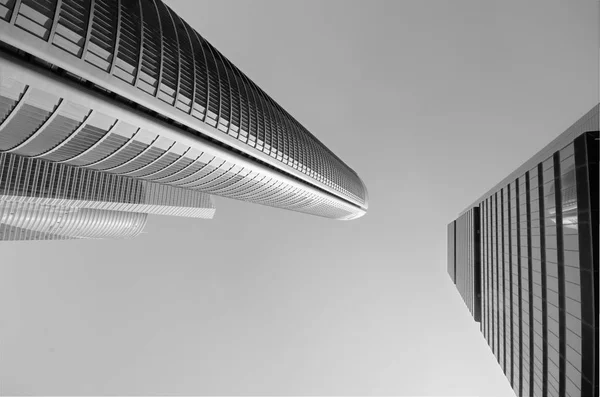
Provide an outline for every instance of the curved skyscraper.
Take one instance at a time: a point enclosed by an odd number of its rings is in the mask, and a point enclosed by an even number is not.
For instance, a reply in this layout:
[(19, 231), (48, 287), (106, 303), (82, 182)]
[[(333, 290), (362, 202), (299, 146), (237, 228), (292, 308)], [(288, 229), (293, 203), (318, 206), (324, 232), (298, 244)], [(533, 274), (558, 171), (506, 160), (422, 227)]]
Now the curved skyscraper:
[(365, 214), (368, 206), (367, 190), (358, 175), (165, 4), (159, 0), (7, 0), (0, 4), (0, 151), (23, 156), (196, 192), (221, 196), (341, 220), (355, 219)]

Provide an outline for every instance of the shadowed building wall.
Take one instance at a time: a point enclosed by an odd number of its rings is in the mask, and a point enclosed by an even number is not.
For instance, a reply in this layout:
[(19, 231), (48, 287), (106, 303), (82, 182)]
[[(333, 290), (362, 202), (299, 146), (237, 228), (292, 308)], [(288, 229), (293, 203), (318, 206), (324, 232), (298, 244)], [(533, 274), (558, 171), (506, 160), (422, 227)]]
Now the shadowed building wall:
[(448, 226), (448, 252), (449, 274), (467, 307), (476, 321), (480, 321), (481, 314), (480, 257), (480, 241), (478, 237), (480, 232), (480, 216), (478, 207), (474, 207), (452, 222)]

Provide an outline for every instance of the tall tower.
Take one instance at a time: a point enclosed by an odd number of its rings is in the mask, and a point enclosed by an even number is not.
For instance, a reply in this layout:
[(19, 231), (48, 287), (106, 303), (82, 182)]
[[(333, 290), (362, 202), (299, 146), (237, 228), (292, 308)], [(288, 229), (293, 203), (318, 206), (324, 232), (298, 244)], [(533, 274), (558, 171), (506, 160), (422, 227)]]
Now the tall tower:
[(517, 396), (598, 396), (598, 179), (599, 106), (597, 105), (566, 131), (472, 204), (454, 221), (448, 225), (448, 273), (480, 327), (484, 336)]
[[(92, 181), (122, 181), (145, 186), (146, 190), (167, 189), (169, 198), (180, 194), (196, 197), (183, 206), (191, 210), (192, 202), (199, 202), (201, 218), (213, 209), (206, 195), (216, 195), (341, 220), (355, 219), (365, 214), (368, 207), (367, 191), (359, 176), (181, 18), (160, 0), (14, 0), (0, 3), (0, 151), (15, 158), (26, 158), (73, 174), (87, 172)], [(166, 201), (160, 205), (163, 214), (181, 206), (181, 202)], [(85, 200), (107, 202), (94, 196), (102, 189), (93, 188)], [(80, 200), (69, 191), (62, 194), (73, 203)], [(123, 203), (121, 210), (130, 211), (133, 203)], [(112, 209), (97, 203), (94, 208)]]

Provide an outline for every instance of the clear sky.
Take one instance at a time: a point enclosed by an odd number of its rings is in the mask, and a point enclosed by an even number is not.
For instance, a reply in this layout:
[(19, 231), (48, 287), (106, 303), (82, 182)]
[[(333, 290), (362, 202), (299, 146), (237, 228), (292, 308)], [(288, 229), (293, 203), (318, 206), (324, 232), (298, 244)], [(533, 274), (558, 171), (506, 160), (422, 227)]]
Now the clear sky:
[(340, 222), (216, 197), (217, 213), (213, 221), (152, 216), (145, 234), (133, 240), (8, 243), (0, 244), (0, 392), (4, 394), (284, 394), (353, 394), (513, 396), (511, 388), (446, 272), (446, 226), (459, 212), (560, 133), (598, 102), (598, 38), (599, 10), (598, 1), (393, 1), (169, 0), (168, 4), (361, 176), (370, 191), (370, 208), (367, 216), (352, 222)]

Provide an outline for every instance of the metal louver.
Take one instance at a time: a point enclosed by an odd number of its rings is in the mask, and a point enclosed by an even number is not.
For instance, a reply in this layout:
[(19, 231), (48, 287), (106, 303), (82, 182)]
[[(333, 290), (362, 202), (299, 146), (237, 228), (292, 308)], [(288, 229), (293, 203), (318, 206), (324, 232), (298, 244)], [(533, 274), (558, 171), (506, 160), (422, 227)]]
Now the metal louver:
[(58, 20), (55, 25), (54, 37), (52, 39), (53, 43), (58, 46), (69, 52), (75, 56), (80, 57), (83, 51), (87, 31), (89, 16), (90, 0), (62, 0), (58, 14)]
[(115, 48), (116, 34), (116, 30), (118, 18), (117, 0), (95, 0), (91, 27), (85, 60), (106, 72), (108, 72), (113, 59), (113, 55)]
[(47, 40), (50, 34), (56, 6), (56, 0), (22, 0), (17, 17), (16, 16), (15, 25), (37, 36), (44, 40)]

